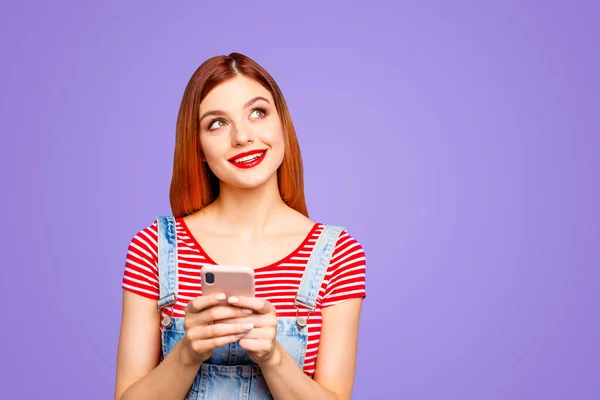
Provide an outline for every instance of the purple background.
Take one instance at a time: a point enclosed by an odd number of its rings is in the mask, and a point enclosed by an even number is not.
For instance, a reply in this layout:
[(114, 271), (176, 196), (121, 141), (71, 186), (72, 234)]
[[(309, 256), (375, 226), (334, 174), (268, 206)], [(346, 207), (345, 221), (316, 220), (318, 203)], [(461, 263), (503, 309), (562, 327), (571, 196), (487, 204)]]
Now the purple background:
[(120, 316), (121, 282), (128, 241), (157, 215), (170, 213), (168, 198), (176, 116), (185, 84), (200, 63), (213, 55), (238, 51), (253, 57), (273, 74), (286, 96), (300, 138), (306, 170), (306, 190), (312, 219), (345, 225), (363, 245), (368, 255), (368, 294), (361, 323), (359, 356), (354, 399), (599, 399), (600, 327), (598, 319), (600, 268), (600, 124), (597, 2), (430, 2), (330, 2), (324, 7), (300, 2), (189, 2), (23, 2), (4, 4), (0, 17), (1, 77), (3, 253), (1, 287), (3, 298), (3, 399), (106, 399), (112, 397)]

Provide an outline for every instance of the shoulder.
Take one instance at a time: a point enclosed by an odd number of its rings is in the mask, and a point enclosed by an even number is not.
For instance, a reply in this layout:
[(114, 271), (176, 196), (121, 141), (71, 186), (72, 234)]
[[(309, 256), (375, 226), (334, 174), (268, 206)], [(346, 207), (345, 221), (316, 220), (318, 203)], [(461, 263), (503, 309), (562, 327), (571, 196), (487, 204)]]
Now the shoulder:
[(134, 258), (143, 259), (148, 262), (157, 263), (158, 261), (158, 226), (157, 221), (155, 218), (151, 223), (149, 220), (147, 224), (137, 228), (137, 229), (131, 238), (129, 243), (128, 254), (128, 258)]
[(143, 244), (150, 247), (157, 247), (158, 233), (158, 226), (157, 221), (155, 218), (152, 223), (149, 223), (141, 227), (138, 227), (138, 229), (132, 237), (131, 242), (134, 243)]
[(336, 304), (358, 297), (366, 297), (366, 256), (362, 244), (345, 228), (338, 227), (339, 233), (330, 261), (325, 280), (325, 292), (322, 299), (322, 307), (327, 307)]
[(159, 294), (158, 269), (158, 257), (157, 226), (156, 221), (148, 224), (137, 230), (130, 241), (127, 252), (122, 287), (127, 290), (157, 301)]
[(347, 267), (352, 264), (366, 264), (366, 255), (363, 247), (361, 243), (348, 229), (343, 226), (330, 224), (326, 225), (321, 223), (319, 224), (321, 231), (328, 227), (336, 237), (335, 242), (335, 246), (332, 255), (330, 265), (330, 270), (333, 271), (340, 267)]
[(362, 245), (358, 238), (353, 235), (348, 229), (343, 226), (335, 225), (329, 225), (321, 224), (323, 228), (328, 227), (334, 231), (337, 235), (336, 243), (335, 248), (333, 255), (338, 255), (343, 252), (352, 251), (364, 253), (364, 250)]
[(130, 242), (130, 251), (142, 250), (151, 251), (156, 259), (157, 255), (158, 249), (159, 225), (159, 222), (166, 223), (168, 217), (174, 224), (176, 235), (186, 235), (187, 229), (185, 220), (181, 217), (163, 216), (157, 216), (150, 222), (138, 229), (133, 236)]

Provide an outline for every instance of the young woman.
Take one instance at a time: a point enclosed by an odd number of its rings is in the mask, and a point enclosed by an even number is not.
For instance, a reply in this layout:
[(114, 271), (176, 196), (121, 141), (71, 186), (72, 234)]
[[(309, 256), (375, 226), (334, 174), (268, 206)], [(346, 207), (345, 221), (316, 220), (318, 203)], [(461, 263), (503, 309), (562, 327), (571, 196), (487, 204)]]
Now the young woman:
[[(310, 221), (305, 203), (302, 160), (291, 117), (280, 89), (269, 73), (247, 56), (234, 53), (208, 59), (194, 73), (185, 90), (177, 119), (174, 164), (170, 195), (173, 216), (157, 218), (134, 236), (128, 248), (123, 283), (123, 310), (117, 360), (115, 399), (350, 399), (354, 381), (360, 312), (365, 293), (366, 260), (361, 244), (343, 228)], [(203, 265), (244, 265), (255, 269), (256, 297), (225, 297), (222, 293), (202, 296), (200, 278)]]

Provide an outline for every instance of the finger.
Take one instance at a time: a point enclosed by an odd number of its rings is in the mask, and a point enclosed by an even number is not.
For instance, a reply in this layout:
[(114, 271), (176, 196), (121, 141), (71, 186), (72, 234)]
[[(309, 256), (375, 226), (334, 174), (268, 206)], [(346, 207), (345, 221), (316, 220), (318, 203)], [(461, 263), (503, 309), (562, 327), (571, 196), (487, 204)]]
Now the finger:
[(223, 305), (225, 306), (216, 306), (206, 309), (199, 313), (193, 314), (188, 314), (186, 317), (185, 326), (188, 328), (199, 325), (206, 325), (224, 319), (233, 319), (246, 317), (250, 311), (245, 311), (245, 309)]
[(272, 342), (268, 340), (258, 340), (247, 338), (247, 335), (239, 339), (239, 344), (241, 348), (245, 350), (250, 352), (263, 353), (267, 353), (271, 350), (272, 346)]
[(213, 293), (215, 294), (205, 295), (199, 296), (191, 300), (186, 307), (186, 313), (198, 313), (202, 311), (207, 308), (217, 305), (225, 300), (226, 296), (224, 293)]
[(237, 307), (247, 308), (256, 312), (260, 314), (266, 314), (275, 311), (274, 306), (269, 302), (261, 298), (253, 297), (239, 296), (232, 296), (227, 299), (228, 303)]
[(219, 323), (237, 323), (252, 322), (256, 328), (261, 327), (270, 327), (277, 326), (277, 318), (271, 315), (267, 314), (252, 314), (247, 316), (236, 318), (230, 318), (219, 320)]
[(252, 314), (250, 315), (244, 315), (240, 317), (226, 318), (219, 320), (219, 323), (239, 323), (250, 322), (254, 323), (255, 326), (259, 326), (261, 321), (261, 316), (263, 315), (257, 314)]
[(191, 329), (186, 332), (187, 338), (191, 341), (212, 339), (220, 337), (244, 334), (253, 329), (254, 325), (251, 323), (239, 323), (235, 324), (217, 324), (205, 326), (198, 326)]
[(208, 341), (211, 349), (214, 349), (225, 345), (231, 343), (238, 341), (244, 336), (243, 332), (242, 334), (227, 336), (219, 337), (211, 339)]
[(244, 339), (261, 340), (265, 340), (271, 342), (275, 338), (275, 334), (273, 330), (268, 328), (260, 328), (256, 327), (248, 331), (243, 337)]
[(203, 353), (209, 350), (213, 350), (214, 349), (237, 341), (245, 335), (243, 334), (238, 334), (236, 335), (232, 335), (217, 337), (207, 340), (196, 340), (191, 343), (193, 350), (198, 353)]

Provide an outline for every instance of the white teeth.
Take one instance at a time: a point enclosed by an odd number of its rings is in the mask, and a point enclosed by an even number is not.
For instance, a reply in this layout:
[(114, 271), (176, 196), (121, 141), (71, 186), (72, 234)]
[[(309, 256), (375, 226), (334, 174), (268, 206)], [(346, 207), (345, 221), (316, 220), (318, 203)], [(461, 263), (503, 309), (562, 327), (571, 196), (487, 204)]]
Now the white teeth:
[(238, 163), (244, 162), (248, 162), (256, 159), (260, 157), (261, 157), (264, 152), (263, 152), (249, 156), (244, 157), (233, 160), (233, 162)]

